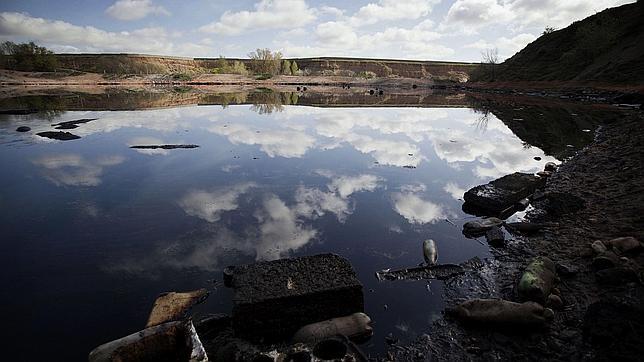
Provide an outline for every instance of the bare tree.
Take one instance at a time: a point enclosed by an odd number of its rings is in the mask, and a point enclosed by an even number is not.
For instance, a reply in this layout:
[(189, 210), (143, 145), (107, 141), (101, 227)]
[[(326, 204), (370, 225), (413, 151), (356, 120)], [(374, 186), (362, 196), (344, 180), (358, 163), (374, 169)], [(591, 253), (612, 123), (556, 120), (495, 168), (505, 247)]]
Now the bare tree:
[(482, 62), (485, 67), (488, 71), (491, 76), (491, 80), (494, 81), (496, 78), (496, 69), (499, 62), (498, 49), (496, 48), (490, 48), (492, 49), (487, 49), (481, 52), (482, 56)]
[(251, 68), (255, 73), (262, 74), (274, 75), (279, 73), (281, 63), (282, 55), (279, 51), (273, 52), (270, 49), (267, 48), (263, 49), (257, 49), (253, 52), (249, 53), (248, 55), (251, 60)]

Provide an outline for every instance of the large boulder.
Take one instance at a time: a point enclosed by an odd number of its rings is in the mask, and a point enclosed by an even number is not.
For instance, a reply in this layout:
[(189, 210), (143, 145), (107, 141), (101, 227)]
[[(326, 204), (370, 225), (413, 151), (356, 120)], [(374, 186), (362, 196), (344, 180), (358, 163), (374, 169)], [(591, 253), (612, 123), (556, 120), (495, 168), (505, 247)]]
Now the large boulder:
[(498, 215), (504, 210), (516, 204), (521, 200), (533, 194), (535, 190), (543, 185), (544, 179), (532, 174), (522, 173), (517, 172), (492, 181), (487, 184), (474, 187), (464, 194), (464, 209), (477, 209), (486, 212), (490, 215)]
[(234, 290), (232, 320), (232, 325), (235, 336), (256, 342), (276, 342), (290, 338), (296, 331), (305, 325), (355, 313), (364, 311), (364, 303), (363, 288), (349, 262), (340, 256), (332, 254), (319, 255), (255, 263), (235, 267), (231, 285)]

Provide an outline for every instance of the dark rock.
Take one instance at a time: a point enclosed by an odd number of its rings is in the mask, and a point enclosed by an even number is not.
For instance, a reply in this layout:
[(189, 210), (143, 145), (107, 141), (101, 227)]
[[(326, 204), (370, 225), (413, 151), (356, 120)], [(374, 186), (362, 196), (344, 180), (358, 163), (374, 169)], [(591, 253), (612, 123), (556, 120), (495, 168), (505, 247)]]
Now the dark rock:
[(590, 248), (597, 254), (601, 254), (606, 252), (607, 251), (607, 247), (605, 245), (601, 240), (595, 240), (594, 242), (590, 244)]
[(544, 167), (544, 171), (547, 171), (552, 172), (556, 171), (557, 167), (557, 165), (553, 162), (547, 162)]
[(494, 226), (484, 234), (488, 243), (493, 246), (503, 246), (505, 242), (505, 237), (504, 233), (498, 226)]
[(555, 264), (557, 274), (565, 278), (569, 278), (574, 276), (578, 273), (578, 269), (568, 264), (560, 263), (556, 263), (556, 266)]
[(224, 286), (228, 287), (232, 287), (232, 283), (234, 272), (235, 267), (233, 266), (228, 266), (223, 269), (223, 276)]
[(592, 267), (596, 270), (601, 270), (614, 267), (619, 265), (619, 259), (616, 254), (610, 251), (602, 253), (593, 259), (592, 263)]
[(539, 161), (541, 160), (541, 157), (537, 156), (536, 157), (535, 155), (534, 160)]
[(174, 149), (187, 149), (196, 148), (200, 147), (198, 145), (190, 144), (169, 144), (167, 145), (140, 145), (130, 146), (130, 148), (135, 149), (167, 149), (165, 150)]
[(363, 289), (350, 263), (341, 257), (331, 253), (312, 256), (263, 262), (235, 267), (232, 284), (234, 290), (233, 301), (232, 323), (235, 335), (253, 341), (279, 341), (289, 338), (300, 328), (305, 325), (358, 312), (362, 312), (364, 308)]
[(550, 294), (552, 295), (549, 295), (546, 301), (546, 306), (554, 310), (561, 310), (563, 307), (563, 302), (559, 296), (554, 294)]
[(476, 208), (498, 214), (504, 210), (514, 205), (520, 200), (529, 196), (539, 187), (543, 185), (543, 179), (531, 174), (521, 173), (514, 173), (500, 178), (484, 185), (477, 186), (467, 191), (464, 195), (465, 202)]
[(503, 221), (497, 218), (493, 217), (484, 218), (467, 222), (463, 225), (463, 234), (467, 236), (481, 236), (494, 227), (498, 227), (502, 225)]
[(542, 178), (547, 178), (551, 176), (552, 174), (552, 172), (550, 171), (540, 171), (536, 173), (537, 175), (538, 176)]
[(78, 128), (78, 124), (82, 124), (90, 122), (95, 120), (98, 118), (93, 118), (95, 119), (82, 119), (69, 121), (61, 122), (57, 124), (56, 124), (51, 125), (57, 129), (73, 129)]
[(626, 267), (619, 267), (613, 267), (601, 270), (596, 273), (596, 277), (597, 281), (601, 284), (608, 285), (620, 285), (625, 284), (631, 282), (637, 282), (639, 279), (637, 274), (632, 268)]
[(527, 222), (513, 222), (511, 223), (505, 223), (504, 225), (507, 230), (513, 233), (517, 234), (523, 234), (527, 235), (534, 234), (539, 232), (544, 228), (543, 224)]
[(41, 132), (36, 134), (41, 137), (59, 140), (63, 141), (70, 140), (80, 139), (81, 137), (78, 136), (68, 132), (58, 131), (59, 132), (53, 131), (44, 131), (46, 132)]
[(369, 91), (370, 95), (373, 95), (375, 92), (373, 89)]
[(31, 128), (27, 126), (20, 126), (15, 130), (18, 132), (27, 132), (31, 130)]
[(624, 253), (639, 249), (641, 248), (641, 244), (638, 240), (633, 237), (622, 237), (613, 239), (603, 243), (606, 245), (620, 253)]
[(486, 324), (509, 325), (521, 325), (525, 326), (536, 325), (536, 326), (543, 325), (553, 319), (553, 311), (534, 302), (517, 303), (505, 300), (497, 299), (474, 299), (460, 304), (457, 307), (445, 309), (447, 313), (465, 322), (470, 322)]

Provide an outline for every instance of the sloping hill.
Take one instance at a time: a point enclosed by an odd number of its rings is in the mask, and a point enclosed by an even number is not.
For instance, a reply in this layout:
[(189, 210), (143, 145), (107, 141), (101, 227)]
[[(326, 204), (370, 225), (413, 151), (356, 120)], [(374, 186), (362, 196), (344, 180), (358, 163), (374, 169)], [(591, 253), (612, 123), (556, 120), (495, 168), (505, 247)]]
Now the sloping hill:
[(644, 0), (634, 3), (608, 9), (572, 24), (566, 28), (543, 35), (500, 65), (495, 73), (496, 80), (513, 81), (551, 81), (556, 80), (595, 81), (636, 84), (644, 82)]

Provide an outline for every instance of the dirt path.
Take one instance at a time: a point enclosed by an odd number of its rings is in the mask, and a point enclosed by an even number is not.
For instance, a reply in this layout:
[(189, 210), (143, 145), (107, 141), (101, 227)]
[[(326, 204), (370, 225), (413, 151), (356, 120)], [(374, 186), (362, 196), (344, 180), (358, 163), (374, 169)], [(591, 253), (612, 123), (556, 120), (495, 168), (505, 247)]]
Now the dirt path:
[(644, 241), (644, 115), (640, 112), (630, 112), (623, 119), (600, 128), (594, 142), (561, 167), (547, 182), (544, 200), (536, 203), (530, 219), (546, 224), (544, 233), (533, 237), (512, 239), (506, 248), (494, 250), (495, 260), (487, 262), (479, 272), (466, 275), (446, 286), (446, 305), (453, 305), (470, 298), (500, 298), (516, 301), (515, 284), (531, 258), (538, 255), (550, 257), (558, 266), (559, 283), (564, 309), (555, 312), (555, 320), (545, 329), (500, 329), (489, 326), (466, 326), (447, 317), (436, 322), (429, 333), (408, 346), (391, 345), (386, 359), (393, 360), (614, 360), (639, 360), (644, 353), (644, 289), (641, 284), (644, 274), (644, 254), (641, 250), (625, 254), (617, 265), (633, 270), (632, 274), (609, 273), (600, 279), (592, 263), (595, 255), (589, 245), (595, 240), (606, 240), (629, 235)]

